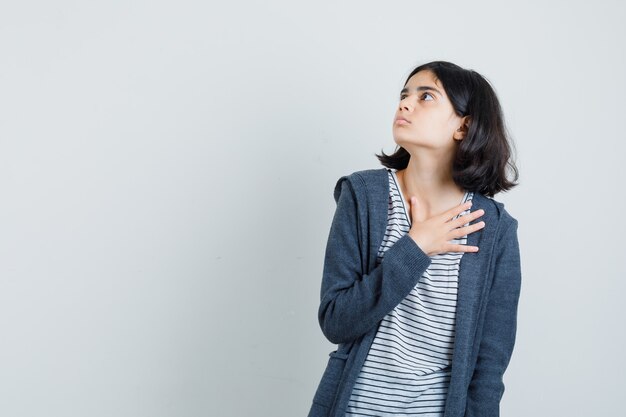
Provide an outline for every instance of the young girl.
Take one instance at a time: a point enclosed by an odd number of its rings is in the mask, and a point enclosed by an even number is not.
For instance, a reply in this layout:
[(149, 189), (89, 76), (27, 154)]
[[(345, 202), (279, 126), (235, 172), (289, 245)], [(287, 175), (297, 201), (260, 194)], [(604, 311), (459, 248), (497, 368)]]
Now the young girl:
[(401, 91), (392, 130), (397, 149), (392, 155), (377, 155), (384, 168), (357, 171), (338, 180), (333, 193), (337, 204), (326, 246), (318, 319), (326, 339), (339, 346), (330, 355), (308, 416), (403, 416), (486, 417), (499, 415), (499, 404), (504, 391), (503, 377), (514, 347), (521, 273), (516, 221), (493, 196), (518, 184), (507, 180), (507, 167), (511, 167), (516, 181), (518, 170), (510, 158), (510, 147), (499, 102), (490, 84), (478, 73), (441, 60), (415, 67)]

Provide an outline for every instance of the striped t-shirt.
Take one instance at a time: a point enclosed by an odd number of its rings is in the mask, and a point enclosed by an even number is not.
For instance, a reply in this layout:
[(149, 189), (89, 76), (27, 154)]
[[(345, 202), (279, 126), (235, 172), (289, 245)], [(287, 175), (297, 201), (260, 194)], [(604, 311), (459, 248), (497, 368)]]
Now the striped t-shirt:
[[(431, 263), (407, 297), (383, 318), (355, 384), (347, 408), (346, 416), (407, 416), (412, 415), (442, 417), (450, 378), (455, 329), (455, 320), (459, 266), (463, 252), (448, 252), (431, 256)], [(390, 190), (387, 229), (377, 257), (377, 267), (382, 261), (385, 251), (410, 230), (410, 222), (404, 197), (399, 189), (395, 170), (388, 169)], [(473, 198), (472, 192), (466, 191), (460, 204)], [(465, 244), (467, 239), (466, 235), (449, 242)], [(456, 216), (467, 214), (469, 209)]]

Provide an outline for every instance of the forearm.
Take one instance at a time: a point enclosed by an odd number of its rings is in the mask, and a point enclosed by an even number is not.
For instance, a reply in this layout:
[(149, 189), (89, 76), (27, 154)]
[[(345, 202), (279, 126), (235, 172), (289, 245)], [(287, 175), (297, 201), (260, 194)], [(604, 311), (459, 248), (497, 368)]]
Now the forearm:
[(356, 259), (345, 256), (329, 251), (326, 258), (323, 276), (322, 294), (318, 317), (323, 332), (329, 341), (338, 344), (354, 340), (367, 332), (376, 325), (408, 295), (432, 261), (419, 247), (409, 235), (404, 235), (387, 250), (381, 263), (368, 274), (356, 274), (354, 266)]

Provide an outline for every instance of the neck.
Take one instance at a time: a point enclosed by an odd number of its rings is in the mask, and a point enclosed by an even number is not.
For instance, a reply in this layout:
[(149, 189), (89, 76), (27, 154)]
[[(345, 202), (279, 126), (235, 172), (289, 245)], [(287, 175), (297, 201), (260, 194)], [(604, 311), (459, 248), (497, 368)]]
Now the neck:
[(406, 200), (410, 203), (409, 199), (413, 196), (417, 198), (418, 204), (426, 219), (432, 214), (444, 211), (460, 203), (465, 191), (452, 180), (452, 158), (443, 158), (439, 155), (434, 156), (422, 151), (418, 154), (412, 154), (407, 167), (398, 173)]

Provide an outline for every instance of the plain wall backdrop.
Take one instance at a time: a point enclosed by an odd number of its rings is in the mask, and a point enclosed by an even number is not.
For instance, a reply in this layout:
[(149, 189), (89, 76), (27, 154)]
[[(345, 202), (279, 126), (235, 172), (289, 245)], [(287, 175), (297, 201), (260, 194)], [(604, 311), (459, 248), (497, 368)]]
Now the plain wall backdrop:
[(382, 167), (373, 154), (393, 151), (392, 121), (404, 79), (417, 64), (443, 59), (482, 73), (497, 90), (515, 146), (520, 186), (495, 196), (518, 221), (523, 274), (516, 347), (506, 374), (502, 416), (621, 416), (626, 347), (623, 326), (626, 270), (622, 253), (626, 135), (624, 128), (626, 5), (617, 1), (446, 2), (288, 1), (207, 2), (203, 1), (43, 1), (1, 2), (0, 20), (0, 415), (8, 417), (254, 416), (289, 417), (306, 415), (332, 346), (318, 329), (317, 312), (325, 246), (335, 205), (332, 193), (337, 178), (357, 170)]

